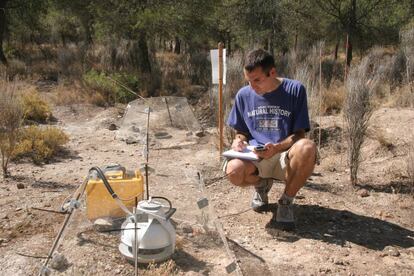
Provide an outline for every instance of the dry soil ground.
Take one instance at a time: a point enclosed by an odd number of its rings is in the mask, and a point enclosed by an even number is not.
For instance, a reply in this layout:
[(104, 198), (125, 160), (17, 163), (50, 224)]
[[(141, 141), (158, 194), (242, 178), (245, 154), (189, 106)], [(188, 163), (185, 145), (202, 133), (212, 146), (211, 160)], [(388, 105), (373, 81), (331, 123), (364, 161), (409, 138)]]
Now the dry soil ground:
[[(163, 129), (173, 137), (159, 141), (151, 136), (150, 164), (156, 171), (150, 175), (150, 194), (164, 196), (170, 199), (178, 211), (173, 217), (177, 224), (177, 249), (168, 267), (149, 270), (141, 265), (139, 273), (161, 273), (173, 268), (178, 275), (226, 275), (225, 266), (231, 262), (213, 224), (217, 215), (244, 275), (414, 275), (414, 198), (409, 193), (409, 183), (405, 171), (406, 145), (413, 141), (414, 109), (380, 109), (373, 115), (370, 137), (364, 145), (359, 188), (367, 190), (362, 192), (349, 186), (345, 152), (346, 148), (341, 131), (342, 119), (336, 116), (324, 117), (320, 121), (322, 128), (321, 163), (295, 200), (297, 226), (295, 232), (286, 232), (276, 229), (272, 219), (277, 208), (276, 203), (284, 184), (276, 183), (270, 193), (271, 205), (267, 213), (258, 214), (249, 209), (252, 190), (233, 187), (222, 176), (213, 129), (207, 129), (205, 137), (187, 136), (185, 130)], [(116, 133), (108, 129), (109, 124), (117, 121), (122, 111), (114, 108), (104, 109), (86, 105), (68, 107), (56, 107), (54, 113), (58, 121), (57, 125), (65, 130), (71, 138), (65, 155), (48, 164), (37, 166), (27, 163), (11, 164), (10, 169), (13, 177), (0, 181), (0, 275), (35, 275), (44, 260), (23, 255), (46, 256), (63, 219), (62, 215), (31, 209), (35, 207), (57, 210), (64, 199), (74, 191), (91, 166), (119, 163), (130, 169), (137, 168), (143, 160), (142, 145), (125, 143), (114, 139)], [(118, 252), (119, 233), (97, 233), (86, 218), (84, 204), (70, 224), (58, 250), (67, 258), (69, 264), (58, 271), (52, 269), (53, 275), (131, 275), (135, 269)], [(196, 173), (201, 171), (206, 187), (204, 192), (209, 198), (213, 210), (207, 218), (197, 207), (196, 202), (202, 195)], [(25, 189), (16, 189), (19, 183), (24, 185)]]

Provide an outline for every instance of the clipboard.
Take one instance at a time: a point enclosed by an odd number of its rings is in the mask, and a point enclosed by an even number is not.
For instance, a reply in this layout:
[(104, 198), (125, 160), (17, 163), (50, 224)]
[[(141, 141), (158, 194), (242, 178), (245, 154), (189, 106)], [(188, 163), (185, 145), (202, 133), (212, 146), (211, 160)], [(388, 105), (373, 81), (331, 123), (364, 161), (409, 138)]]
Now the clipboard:
[(234, 159), (234, 158), (253, 161), (258, 161), (261, 159), (253, 152), (254, 146), (249, 145), (241, 152), (233, 150), (228, 150), (222, 153), (222, 157), (223, 156), (230, 159)]

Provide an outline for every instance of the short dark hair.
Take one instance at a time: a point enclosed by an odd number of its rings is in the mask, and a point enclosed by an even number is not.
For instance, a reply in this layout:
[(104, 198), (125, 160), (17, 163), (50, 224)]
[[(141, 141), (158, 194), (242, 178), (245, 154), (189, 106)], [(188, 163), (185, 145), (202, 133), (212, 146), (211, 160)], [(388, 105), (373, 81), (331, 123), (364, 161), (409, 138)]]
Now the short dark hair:
[(266, 51), (262, 49), (257, 49), (249, 52), (246, 56), (244, 65), (244, 69), (249, 72), (250, 72), (257, 68), (261, 67), (263, 71), (267, 74), (269, 73), (271, 69), (275, 67), (275, 63), (274, 59), (272, 55)]

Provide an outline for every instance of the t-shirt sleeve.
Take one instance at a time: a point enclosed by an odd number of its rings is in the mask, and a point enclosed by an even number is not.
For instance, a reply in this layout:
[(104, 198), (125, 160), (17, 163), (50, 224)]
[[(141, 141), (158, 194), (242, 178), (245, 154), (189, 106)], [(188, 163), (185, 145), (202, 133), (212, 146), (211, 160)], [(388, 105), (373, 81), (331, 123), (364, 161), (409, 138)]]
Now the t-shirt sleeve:
[(305, 87), (302, 85), (300, 85), (299, 90), (297, 96), (297, 102), (295, 106), (293, 132), (295, 132), (303, 128), (306, 132), (310, 130), (310, 124), (308, 111), (307, 100), (307, 96)]
[(235, 102), (229, 114), (227, 121), (228, 126), (232, 127), (234, 129), (245, 133), (249, 133), (248, 127), (247, 126), (244, 120), (243, 111), (243, 104), (241, 100), (240, 94), (238, 93), (235, 98)]

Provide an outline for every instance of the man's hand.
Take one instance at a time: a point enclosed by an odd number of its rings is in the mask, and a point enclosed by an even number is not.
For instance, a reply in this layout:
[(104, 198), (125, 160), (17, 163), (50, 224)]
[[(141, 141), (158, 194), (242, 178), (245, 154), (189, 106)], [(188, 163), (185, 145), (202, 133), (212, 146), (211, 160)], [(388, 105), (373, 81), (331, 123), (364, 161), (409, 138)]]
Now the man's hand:
[(257, 156), (264, 159), (268, 159), (272, 157), (276, 154), (282, 151), (280, 144), (276, 144), (268, 143), (264, 145), (265, 149), (264, 151), (254, 151)]
[(231, 148), (236, 151), (242, 152), (246, 147), (247, 146), (247, 142), (240, 138), (241, 137), (236, 136), (236, 137), (233, 141)]

